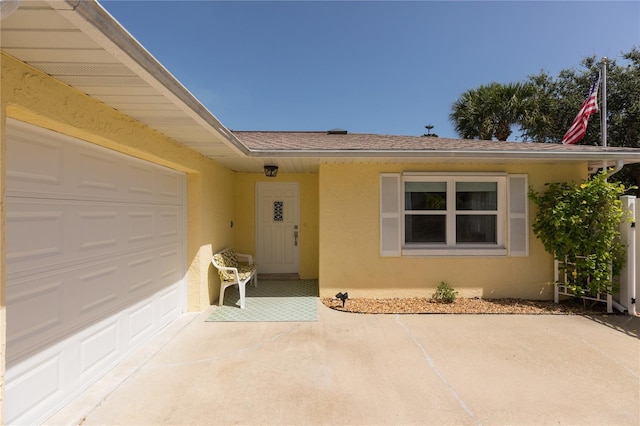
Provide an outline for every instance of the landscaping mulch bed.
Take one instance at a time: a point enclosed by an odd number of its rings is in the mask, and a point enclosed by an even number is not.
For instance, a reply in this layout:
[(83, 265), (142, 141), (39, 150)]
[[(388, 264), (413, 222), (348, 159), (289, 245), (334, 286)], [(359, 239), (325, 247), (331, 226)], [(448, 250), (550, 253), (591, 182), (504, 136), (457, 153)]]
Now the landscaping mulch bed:
[(348, 299), (343, 308), (342, 301), (334, 298), (323, 298), (322, 301), (324, 305), (332, 309), (345, 312), (368, 314), (523, 314), (572, 315), (595, 314), (606, 314), (606, 303), (586, 301), (579, 299), (570, 299), (564, 300), (557, 304), (552, 301), (543, 301), (516, 299), (457, 298), (453, 303), (444, 303), (428, 298), (398, 298), (378, 299), (360, 298)]

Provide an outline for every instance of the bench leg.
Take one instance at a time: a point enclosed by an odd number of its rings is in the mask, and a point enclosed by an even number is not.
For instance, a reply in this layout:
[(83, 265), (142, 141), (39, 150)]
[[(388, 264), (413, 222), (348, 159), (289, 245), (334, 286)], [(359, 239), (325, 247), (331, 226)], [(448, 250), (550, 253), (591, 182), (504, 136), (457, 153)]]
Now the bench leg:
[(225, 285), (221, 285), (220, 289), (219, 302), (219, 306), (223, 306), (224, 293), (226, 288), (226, 287), (223, 286)]
[(239, 283), (240, 303), (240, 308), (243, 309), (245, 308), (245, 304), (246, 282), (243, 282)]
[(219, 306), (223, 306), (224, 296), (224, 294), (227, 288), (238, 284), (234, 283), (230, 283), (223, 281), (222, 280), (220, 288), (219, 301)]

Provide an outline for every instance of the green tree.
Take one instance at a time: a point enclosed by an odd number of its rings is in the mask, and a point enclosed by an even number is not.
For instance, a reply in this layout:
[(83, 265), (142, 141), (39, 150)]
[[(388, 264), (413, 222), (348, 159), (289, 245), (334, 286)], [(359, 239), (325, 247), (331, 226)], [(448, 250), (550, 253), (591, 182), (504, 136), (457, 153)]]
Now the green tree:
[(487, 85), (482, 85), (476, 89), (471, 89), (461, 95), (454, 103), (449, 117), (456, 131), (460, 137), (467, 139), (479, 138), (485, 140), (491, 140), (495, 138), (501, 141), (506, 141), (511, 134), (513, 125), (518, 125), (527, 120), (532, 120), (528, 117), (538, 109), (532, 103), (535, 93), (535, 87), (528, 83), (519, 83), (501, 84), (495, 82)]
[[(529, 77), (528, 83), (535, 87), (534, 104), (537, 111), (521, 123), (523, 140), (533, 142), (560, 143), (564, 134), (570, 126), (587, 94), (595, 73), (601, 68), (601, 61), (594, 56), (583, 59), (580, 70), (570, 69), (561, 70), (556, 79), (543, 71)], [(607, 146), (640, 148), (640, 50), (635, 46), (627, 53), (622, 54), (623, 64), (619, 64), (615, 58), (607, 60)], [(588, 145), (601, 145), (601, 130), (602, 118), (600, 112), (591, 116), (584, 138), (577, 144)], [(629, 186), (640, 186), (640, 165), (629, 165), (612, 178), (623, 182)], [(602, 102), (602, 87), (599, 93), (599, 102)]]
[(604, 294), (612, 291), (613, 284), (610, 278), (609, 268), (612, 268), (614, 275), (618, 274), (624, 263), (625, 248), (619, 241), (619, 225), (625, 214), (619, 197), (625, 193), (626, 189), (624, 185), (607, 182), (607, 172), (602, 172), (579, 184), (564, 182), (547, 184), (547, 191), (540, 194), (531, 189), (529, 193), (529, 198), (537, 204), (538, 209), (532, 231), (542, 242), (546, 250), (560, 262), (562, 268), (568, 272), (569, 284), (576, 295), (600, 293)]

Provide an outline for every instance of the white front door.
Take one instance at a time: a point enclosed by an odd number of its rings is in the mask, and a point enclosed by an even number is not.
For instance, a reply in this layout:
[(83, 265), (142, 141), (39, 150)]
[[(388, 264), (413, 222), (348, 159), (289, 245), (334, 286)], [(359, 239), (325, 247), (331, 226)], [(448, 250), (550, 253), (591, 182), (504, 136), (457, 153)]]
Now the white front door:
[(257, 186), (256, 194), (257, 216), (257, 247), (256, 254), (259, 273), (298, 273), (299, 259), (299, 241), (300, 237), (298, 220), (299, 204), (299, 187), (297, 183), (281, 183), (259, 182)]

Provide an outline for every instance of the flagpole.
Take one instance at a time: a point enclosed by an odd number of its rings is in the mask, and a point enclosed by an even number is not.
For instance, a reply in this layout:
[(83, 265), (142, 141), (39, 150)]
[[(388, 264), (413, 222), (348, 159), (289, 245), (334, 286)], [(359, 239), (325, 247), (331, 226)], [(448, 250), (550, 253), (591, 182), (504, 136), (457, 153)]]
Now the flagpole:
[(607, 147), (607, 90), (607, 57), (603, 57), (602, 64), (602, 96), (601, 127), (601, 142), (603, 147)]
[[(607, 84), (607, 57), (603, 57), (602, 62), (601, 80), (602, 86), (601, 97), (602, 101), (601, 116), (601, 143), (602, 147), (607, 147), (607, 90), (606, 92)], [(606, 174), (607, 170), (607, 161), (603, 159), (603, 170)]]

